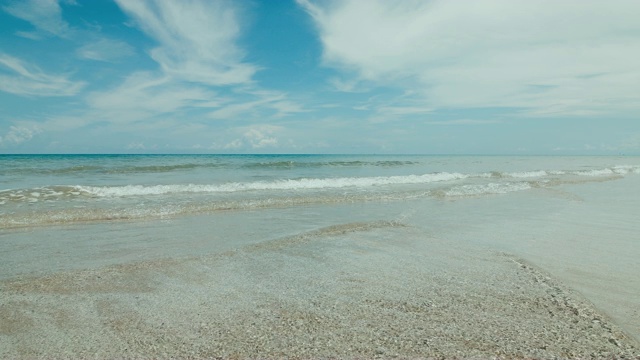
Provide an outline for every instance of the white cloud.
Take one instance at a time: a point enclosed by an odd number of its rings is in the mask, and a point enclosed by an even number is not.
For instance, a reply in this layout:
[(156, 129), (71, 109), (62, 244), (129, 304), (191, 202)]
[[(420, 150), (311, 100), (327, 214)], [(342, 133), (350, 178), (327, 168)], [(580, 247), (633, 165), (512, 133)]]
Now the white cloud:
[(245, 91), (246, 95), (257, 97), (257, 100), (247, 101), (228, 104), (210, 113), (209, 116), (214, 119), (220, 119), (224, 120), (231, 119), (235, 119), (241, 116), (257, 117), (265, 114), (265, 112), (273, 112), (269, 116), (275, 118), (283, 117), (288, 115), (305, 111), (301, 105), (286, 99), (286, 94), (275, 91)]
[(246, 146), (245, 142), (241, 139), (238, 138), (226, 143), (214, 142), (212, 144), (209, 148), (212, 150), (239, 150), (245, 147)]
[(35, 135), (41, 132), (39, 128), (35, 126), (10, 126), (8, 132), (4, 136), (0, 136), (0, 145), (16, 145), (32, 139)]
[(131, 142), (124, 148), (127, 150), (141, 151), (148, 150), (157, 150), (159, 145), (155, 144), (150, 146), (148, 146), (141, 142)]
[(368, 91), (368, 89), (362, 87), (360, 81), (356, 79), (345, 79), (334, 77), (328, 80), (329, 84), (334, 88), (339, 91), (344, 92), (351, 92), (355, 93)]
[(61, 37), (68, 37), (71, 31), (68, 25), (63, 19), (61, 13), (61, 9), (57, 0), (20, 0), (10, 2), (9, 5), (4, 6), (3, 10), (14, 16), (29, 22), (36, 27), (37, 32), (17, 32), (17, 35), (33, 39), (40, 39), (44, 35), (53, 35)]
[(76, 50), (76, 54), (81, 58), (100, 61), (114, 61), (134, 54), (134, 50), (132, 46), (122, 41), (104, 38), (85, 45)]
[(253, 149), (258, 149), (271, 148), (279, 146), (279, 141), (276, 135), (283, 132), (283, 127), (272, 125), (260, 124), (258, 125), (254, 125), (236, 128), (231, 132), (239, 133), (240, 137), (226, 142), (215, 142), (211, 147), (211, 149), (218, 150), (230, 150)]
[(43, 38), (38, 32), (22, 31), (17, 31), (14, 33), (18, 36), (34, 40), (40, 40)]
[(257, 126), (251, 127), (244, 133), (244, 137), (247, 142), (255, 149), (267, 147), (272, 147), (278, 145), (278, 139), (272, 135), (281, 128), (275, 126), (265, 125), (259, 125)]
[[(255, 118), (264, 116), (279, 117), (303, 111), (299, 105), (287, 99), (286, 94), (275, 91), (257, 90), (251, 78), (257, 68), (241, 61), (245, 53), (235, 44), (241, 31), (238, 5), (234, 2), (223, 0), (210, 1), (206, 0), (174, 1), (163, 0), (125, 1), (116, 0), (118, 4), (142, 30), (160, 44), (150, 51), (151, 57), (161, 65), (159, 72), (138, 72), (130, 75), (121, 85), (108, 91), (94, 92), (87, 97), (89, 106), (111, 122), (129, 122), (135, 120), (142, 121), (156, 116), (175, 117), (177, 111), (190, 112), (204, 112), (208, 108), (214, 110), (203, 116), (215, 119)], [(119, 49), (126, 53), (127, 47), (120, 43), (106, 41), (79, 48), (78, 54), (85, 57), (100, 60), (113, 53), (109, 48)], [(211, 86), (217, 87), (234, 86), (232, 94), (221, 96), (211, 90)]]
[(637, 99), (640, 89), (640, 23), (637, 19), (640, 8), (640, 2), (633, 0), (606, 2), (594, 0), (541, 1), (515, 0), (433, 0), (350, 0), (318, 3), (307, 0), (297, 1), (311, 15), (317, 25), (324, 49), (323, 58), (326, 65), (336, 67), (355, 74), (355, 81), (365, 80), (415, 90), (422, 94), (426, 104), (439, 108), (476, 107), (524, 107), (529, 115), (590, 115), (636, 111), (640, 109)]
[(233, 2), (222, 0), (201, 0), (181, 1), (159, 0), (132, 1), (116, 0), (119, 6), (128, 14), (133, 17), (142, 30), (159, 42), (159, 46), (150, 51), (152, 58), (159, 63), (165, 72), (180, 79), (214, 85), (229, 85), (249, 82), (257, 67), (242, 62), (243, 52), (235, 43), (240, 33), (238, 10)]
[(111, 122), (127, 122), (131, 120), (140, 120), (160, 114), (171, 113), (184, 109), (196, 107), (211, 107), (220, 105), (216, 100), (216, 93), (197, 86), (188, 86), (182, 85), (165, 76), (157, 77), (150, 73), (144, 72), (139, 72), (131, 75), (118, 87), (111, 90), (91, 93), (87, 98), (88, 105), (103, 118), (107, 118)]
[(71, 81), (67, 77), (59, 75), (52, 75), (46, 74), (36, 66), (27, 63), (17, 58), (4, 54), (0, 53), (0, 90), (18, 95), (37, 96), (71, 96), (77, 94), (85, 85), (85, 83)]

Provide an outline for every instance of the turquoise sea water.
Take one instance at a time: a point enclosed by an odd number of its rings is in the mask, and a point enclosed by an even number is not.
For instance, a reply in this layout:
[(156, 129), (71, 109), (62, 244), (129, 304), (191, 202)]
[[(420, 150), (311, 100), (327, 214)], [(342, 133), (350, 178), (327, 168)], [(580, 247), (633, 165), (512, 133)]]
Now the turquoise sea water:
[(612, 180), (640, 174), (640, 159), (631, 157), (560, 157), (442, 156), (312, 155), (26, 155), (20, 156), (0, 155), (0, 226), (4, 228), (69, 224), (99, 221), (165, 219), (191, 214), (215, 214), (223, 210), (251, 210), (286, 207), (301, 208), (314, 204), (363, 203), (374, 201), (401, 201), (409, 199), (452, 199), (473, 198), (556, 187), (562, 184)]

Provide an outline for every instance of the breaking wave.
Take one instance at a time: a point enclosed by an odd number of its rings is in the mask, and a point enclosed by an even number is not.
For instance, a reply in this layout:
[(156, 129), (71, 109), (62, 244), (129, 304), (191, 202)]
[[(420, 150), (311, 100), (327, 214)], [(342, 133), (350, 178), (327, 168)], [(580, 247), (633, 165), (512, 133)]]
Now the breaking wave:
[(538, 170), (515, 172), (457, 173), (442, 172), (417, 175), (365, 177), (306, 178), (265, 181), (233, 182), (213, 184), (124, 185), (116, 186), (54, 185), (33, 188), (0, 190), (0, 228), (62, 224), (92, 221), (105, 221), (171, 217), (180, 215), (235, 210), (244, 210), (312, 204), (351, 203), (370, 201), (399, 201), (423, 198), (455, 199), (505, 194), (560, 185), (613, 180), (629, 174), (640, 174), (640, 166), (629, 166), (624, 165), (596, 169), (574, 170)]
[(464, 179), (469, 176), (458, 173), (436, 173), (432, 174), (382, 177), (342, 178), (329, 178), (321, 179), (315, 178), (289, 179), (276, 181), (240, 182), (221, 184), (202, 185), (194, 184), (166, 185), (152, 185), (148, 186), (138, 185), (115, 186), (109, 187), (77, 186), (73, 187), (77, 192), (100, 197), (119, 197), (134, 196), (157, 195), (177, 193), (219, 193), (245, 191), (270, 190), (293, 190), (316, 189), (327, 189), (368, 187), (401, 184), (423, 184)]

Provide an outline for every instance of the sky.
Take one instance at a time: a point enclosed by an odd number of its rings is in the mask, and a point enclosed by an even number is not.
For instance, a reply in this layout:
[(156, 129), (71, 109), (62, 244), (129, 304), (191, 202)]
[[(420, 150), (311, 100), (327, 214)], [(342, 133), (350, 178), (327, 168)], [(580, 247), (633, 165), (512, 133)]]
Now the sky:
[(0, 0), (0, 153), (211, 153), (542, 154), (547, 155), (640, 154), (640, 0), (326, 0)]

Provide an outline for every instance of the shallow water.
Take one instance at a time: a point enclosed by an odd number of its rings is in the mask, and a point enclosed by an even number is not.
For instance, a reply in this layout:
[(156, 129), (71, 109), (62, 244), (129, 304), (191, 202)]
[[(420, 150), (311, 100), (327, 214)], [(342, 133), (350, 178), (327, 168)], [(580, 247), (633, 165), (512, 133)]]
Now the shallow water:
[(564, 184), (605, 181), (640, 173), (640, 159), (627, 157), (497, 157), (419, 156), (266, 155), (225, 156), (215, 155), (70, 155), (6, 156), (0, 156), (0, 226), (7, 228), (73, 224), (100, 221), (166, 219), (184, 215), (210, 214), (231, 210), (261, 210), (286, 207), (303, 207), (322, 204), (364, 203), (372, 201), (402, 201), (419, 198), (444, 200), (488, 196), (526, 191), (537, 188), (552, 188)]

